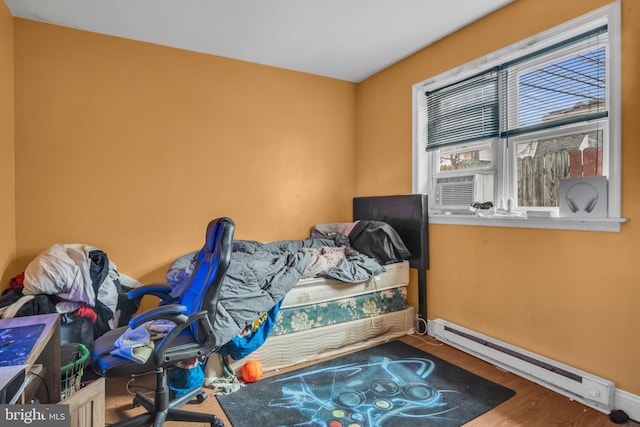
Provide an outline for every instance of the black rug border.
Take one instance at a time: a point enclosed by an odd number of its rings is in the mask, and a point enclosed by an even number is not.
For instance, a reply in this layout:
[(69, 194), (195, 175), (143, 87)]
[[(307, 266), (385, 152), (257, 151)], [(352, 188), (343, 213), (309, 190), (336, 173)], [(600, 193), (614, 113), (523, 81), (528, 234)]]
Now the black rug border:
[[(256, 387), (265, 387), (281, 379), (322, 368), (368, 362), (373, 355), (385, 356), (397, 359), (408, 358), (418, 358), (431, 360), (435, 363), (439, 371), (455, 371), (455, 377), (439, 378), (430, 378), (429, 382), (437, 388), (440, 383), (456, 384), (472, 397), (486, 399), (489, 391), (494, 391), (493, 397), (480, 404), (475, 403), (470, 406), (476, 406), (472, 417), (466, 416), (463, 422), (457, 422), (429, 419), (429, 426), (457, 426), (468, 422), (493, 409), (516, 394), (514, 390), (469, 371), (417, 347), (398, 339), (332, 358), (327, 360), (279, 374), (249, 384), (234, 393), (227, 395), (216, 395), (217, 400), (233, 427), (270, 427), (291, 425), (279, 423), (273, 424), (268, 416), (259, 415), (247, 421), (244, 416), (249, 411), (256, 411), (265, 405), (264, 401), (257, 401), (252, 403), (243, 398), (245, 394), (253, 394)], [(481, 386), (470, 390), (468, 386), (468, 380), (478, 381)], [(237, 400), (241, 400), (241, 405), (236, 405)], [(309, 426), (317, 426), (310, 422)], [(403, 355), (398, 358), (398, 353)], [(276, 398), (275, 393), (271, 398)]]

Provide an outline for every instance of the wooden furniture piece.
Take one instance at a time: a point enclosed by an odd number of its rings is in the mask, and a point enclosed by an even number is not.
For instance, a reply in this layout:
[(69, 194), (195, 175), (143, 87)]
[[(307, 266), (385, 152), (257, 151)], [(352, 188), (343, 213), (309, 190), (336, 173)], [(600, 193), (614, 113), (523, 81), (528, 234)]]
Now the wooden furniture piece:
[(105, 426), (105, 382), (104, 378), (99, 378), (73, 395), (61, 401), (60, 404), (69, 405), (70, 427), (84, 427)]
[[(47, 314), (4, 319), (0, 319), (0, 329), (19, 327), (38, 324), (43, 324), (44, 328), (28, 355), (24, 363), (26, 371), (26, 378), (28, 382), (22, 393), (21, 403), (28, 403), (35, 397), (41, 403), (56, 403), (60, 400), (61, 388), (60, 328), (60, 320), (58, 314)], [(30, 373), (35, 371), (36, 376)]]

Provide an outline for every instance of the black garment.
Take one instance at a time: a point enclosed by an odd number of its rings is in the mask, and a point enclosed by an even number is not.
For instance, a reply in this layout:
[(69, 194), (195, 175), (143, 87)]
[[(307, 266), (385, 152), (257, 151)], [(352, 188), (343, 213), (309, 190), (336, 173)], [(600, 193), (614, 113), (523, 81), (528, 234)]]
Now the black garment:
[(114, 312), (97, 298), (100, 287), (106, 278), (109, 272), (109, 262), (107, 256), (103, 251), (98, 250), (94, 250), (87, 253), (90, 260), (90, 273), (92, 282), (92, 286), (95, 292), (96, 297), (95, 304), (95, 310), (97, 315), (97, 319), (94, 328), (94, 333), (95, 339), (111, 329), (109, 322), (114, 316)]
[(6, 289), (0, 298), (0, 308), (5, 307), (11, 305), (20, 299), (23, 295), (22, 290)]
[(32, 299), (23, 304), (16, 312), (15, 317), (31, 316), (33, 315), (57, 313), (55, 305), (60, 301), (58, 297), (52, 295), (38, 294)]
[(96, 295), (97, 295), (100, 287), (106, 278), (108, 274), (109, 270), (109, 261), (106, 254), (102, 251), (98, 250), (94, 250), (87, 253), (90, 260), (90, 274), (92, 282), (92, 286)]
[(142, 294), (132, 300), (128, 296), (128, 292), (134, 288), (132, 288), (122, 285), (116, 279), (116, 284), (118, 288), (118, 298), (117, 309), (120, 311), (116, 327), (126, 326), (138, 310), (140, 306), (142, 298)]
[(351, 243), (351, 247), (363, 254), (370, 256), (383, 265), (402, 261), (409, 258), (411, 254), (397, 233), (389, 224), (380, 221), (360, 220), (349, 234), (349, 239)]

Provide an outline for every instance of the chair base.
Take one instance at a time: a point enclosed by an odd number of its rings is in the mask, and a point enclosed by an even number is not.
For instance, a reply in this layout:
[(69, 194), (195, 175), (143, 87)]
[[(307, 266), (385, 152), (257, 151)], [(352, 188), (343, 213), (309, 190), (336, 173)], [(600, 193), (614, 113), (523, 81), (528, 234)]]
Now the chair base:
[(134, 427), (151, 425), (155, 427), (162, 427), (166, 421), (173, 421), (207, 423), (214, 427), (224, 427), (224, 422), (215, 415), (211, 414), (189, 411), (178, 409), (195, 398), (200, 404), (207, 398), (207, 394), (200, 388), (195, 389), (169, 402), (169, 389), (167, 385), (166, 372), (162, 367), (156, 371), (156, 388), (153, 399), (141, 393), (137, 393), (133, 400), (134, 405), (138, 404), (146, 409), (147, 412), (121, 421), (110, 425), (110, 427)]

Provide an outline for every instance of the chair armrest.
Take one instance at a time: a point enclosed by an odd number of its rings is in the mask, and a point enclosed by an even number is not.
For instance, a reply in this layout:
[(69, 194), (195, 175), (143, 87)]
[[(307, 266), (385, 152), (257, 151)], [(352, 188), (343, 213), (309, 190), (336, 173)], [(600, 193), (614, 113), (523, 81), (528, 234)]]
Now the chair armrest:
[(206, 336), (202, 342), (200, 342), (198, 352), (199, 354), (195, 357), (208, 355), (212, 349), (213, 341), (213, 327), (209, 319), (207, 311), (204, 310), (191, 314), (185, 322), (178, 324), (164, 337), (156, 344), (154, 353), (158, 366), (165, 364), (171, 364), (173, 363), (170, 358), (165, 356), (165, 352), (170, 348), (173, 342), (174, 338), (181, 334), (186, 329), (198, 322), (204, 329), (204, 332)]
[(144, 323), (149, 321), (162, 319), (172, 321), (178, 325), (187, 322), (189, 318), (185, 314), (187, 310), (185, 306), (178, 304), (168, 304), (170, 305), (157, 306), (134, 317), (129, 323), (129, 328), (134, 329)]
[(141, 297), (145, 295), (152, 295), (157, 297), (161, 299), (164, 304), (174, 298), (170, 295), (173, 288), (166, 284), (149, 284), (130, 290), (127, 294), (128, 299), (132, 300)]

